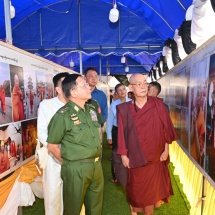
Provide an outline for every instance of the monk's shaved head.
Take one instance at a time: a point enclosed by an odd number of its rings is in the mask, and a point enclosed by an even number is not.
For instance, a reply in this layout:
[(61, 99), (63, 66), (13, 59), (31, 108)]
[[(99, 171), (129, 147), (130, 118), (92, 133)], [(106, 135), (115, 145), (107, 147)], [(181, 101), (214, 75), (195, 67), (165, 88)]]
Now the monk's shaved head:
[(17, 74), (15, 74), (14, 77), (14, 85), (18, 86), (19, 84), (19, 78)]
[(146, 75), (140, 74), (141, 73), (137, 73), (135, 74), (134, 74), (130, 77), (129, 82), (129, 83), (133, 84), (132, 83), (138, 82), (136, 81), (141, 80), (144, 78), (146, 81)]
[(134, 94), (135, 98), (139, 97), (142, 98), (147, 96), (148, 91), (147, 76), (139, 73), (135, 73), (137, 74), (133, 74), (130, 78), (129, 80), (130, 84), (129, 86), (130, 92), (131, 90)]

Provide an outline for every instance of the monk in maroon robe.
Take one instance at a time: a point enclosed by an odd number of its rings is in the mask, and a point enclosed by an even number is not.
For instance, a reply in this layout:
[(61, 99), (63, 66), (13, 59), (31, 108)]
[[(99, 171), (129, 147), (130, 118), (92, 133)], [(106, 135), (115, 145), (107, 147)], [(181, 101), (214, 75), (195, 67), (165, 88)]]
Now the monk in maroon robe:
[(159, 207), (164, 202), (169, 202), (169, 198), (173, 193), (168, 166), (169, 161), (168, 150), (168, 144), (177, 139), (175, 131), (167, 110), (164, 105), (163, 100), (156, 97), (147, 97), (148, 87), (145, 76), (140, 74), (133, 74), (130, 79), (130, 88), (134, 93), (135, 97), (133, 101), (121, 104), (117, 106), (118, 120), (118, 146), (117, 153), (121, 155), (123, 165), (129, 168), (129, 172), (128, 183), (126, 187), (126, 192), (127, 198), (131, 206), (131, 214), (136, 214), (136, 212), (142, 212), (146, 215), (151, 215), (154, 211), (154, 207)]
[(12, 93), (12, 100), (13, 114), (13, 118), (14, 122), (22, 120), (25, 118), (24, 113), (23, 96), (23, 94), (19, 85), (19, 77), (16, 75), (14, 75), (14, 85)]
[(0, 152), (0, 174), (2, 173), (10, 168), (10, 163), (7, 152), (6, 152), (4, 144), (4, 141), (1, 141)]
[(4, 87), (2, 84), (0, 87), (0, 98), (2, 113), (5, 114), (6, 114), (6, 107), (5, 96), (5, 92)]

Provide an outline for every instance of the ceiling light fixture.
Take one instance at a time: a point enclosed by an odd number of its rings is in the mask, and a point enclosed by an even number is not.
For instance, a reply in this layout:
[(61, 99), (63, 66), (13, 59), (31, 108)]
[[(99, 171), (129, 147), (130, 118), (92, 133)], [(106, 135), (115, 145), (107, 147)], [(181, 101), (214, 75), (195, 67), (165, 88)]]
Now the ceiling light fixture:
[(128, 61), (127, 57), (125, 57), (125, 64), (126, 62), (125, 72), (128, 73), (129, 72)]
[(129, 71), (129, 67), (127, 65), (125, 68), (125, 72), (128, 73)]
[(14, 5), (13, 7), (10, 0), (10, 17), (12, 20), (15, 16), (15, 10)]
[(119, 9), (118, 11), (116, 3), (117, 2), (113, 1), (113, 8), (110, 10), (109, 17), (110, 22), (114, 23), (118, 21), (119, 17)]
[(70, 67), (74, 67), (74, 65), (75, 65), (73, 61), (71, 60), (69, 63)]
[(126, 60), (125, 56), (122, 56), (121, 59), (121, 63), (125, 63), (126, 61)]

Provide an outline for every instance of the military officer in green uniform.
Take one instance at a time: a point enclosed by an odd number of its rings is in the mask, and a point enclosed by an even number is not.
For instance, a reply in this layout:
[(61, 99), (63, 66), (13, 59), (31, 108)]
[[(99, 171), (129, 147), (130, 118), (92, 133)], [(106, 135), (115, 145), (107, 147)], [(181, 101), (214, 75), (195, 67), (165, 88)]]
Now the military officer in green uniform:
[[(85, 206), (85, 211), (87, 215), (101, 215), (102, 207), (104, 182), (102, 169), (100, 161), (101, 147), (101, 140), (99, 132), (100, 126), (95, 108), (85, 102), (91, 98), (91, 93), (90, 88), (83, 78), (77, 74), (70, 74), (62, 81), (62, 88), (66, 97), (69, 99), (68, 103), (63, 107), (58, 110), (51, 120), (48, 129), (48, 136), (47, 140), (48, 144), (48, 149), (61, 163), (62, 161), (61, 175), (63, 182), (63, 191), (64, 215), (79, 215), (83, 202)], [(60, 150), (59, 144), (61, 144), (61, 148)]]

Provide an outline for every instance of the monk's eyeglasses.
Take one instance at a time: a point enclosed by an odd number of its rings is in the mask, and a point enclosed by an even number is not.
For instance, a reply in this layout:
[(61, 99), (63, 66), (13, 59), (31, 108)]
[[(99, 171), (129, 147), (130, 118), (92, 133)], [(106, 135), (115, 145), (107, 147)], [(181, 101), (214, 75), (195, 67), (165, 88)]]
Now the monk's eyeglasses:
[(144, 87), (148, 87), (150, 85), (147, 83), (141, 83), (131, 84), (130, 82), (130, 85), (135, 85), (139, 88)]

